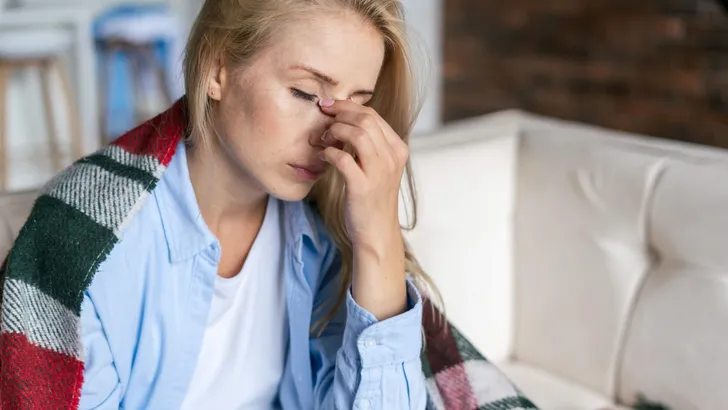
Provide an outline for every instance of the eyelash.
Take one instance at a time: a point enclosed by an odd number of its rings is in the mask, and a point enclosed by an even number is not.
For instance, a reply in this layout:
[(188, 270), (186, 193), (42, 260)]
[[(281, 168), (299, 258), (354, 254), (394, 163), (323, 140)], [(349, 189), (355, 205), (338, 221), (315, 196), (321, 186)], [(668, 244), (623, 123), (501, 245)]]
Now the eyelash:
[[(319, 98), (318, 96), (306, 93), (300, 90), (295, 88), (291, 88), (290, 90), (294, 97), (302, 99), (310, 102), (314, 102)], [(361, 105), (367, 106), (371, 102), (369, 101), (365, 103)]]
[(318, 97), (315, 95), (309, 94), (295, 88), (291, 88), (291, 93), (292, 93), (294, 97), (302, 99), (311, 102), (315, 102)]

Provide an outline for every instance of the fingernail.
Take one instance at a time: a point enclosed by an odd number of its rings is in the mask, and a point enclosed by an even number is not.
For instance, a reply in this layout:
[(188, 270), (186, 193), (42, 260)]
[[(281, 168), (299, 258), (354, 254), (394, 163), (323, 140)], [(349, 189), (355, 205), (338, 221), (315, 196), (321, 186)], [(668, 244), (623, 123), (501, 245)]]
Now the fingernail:
[(322, 107), (330, 107), (334, 105), (335, 101), (335, 100), (328, 98), (323, 98), (319, 100), (319, 105)]
[(319, 151), (321, 152), (317, 152), (319, 153), (317, 154), (320, 160), (325, 161), (324, 151), (323, 153), (323, 151)]
[(325, 141), (328, 131), (327, 129), (322, 135), (321, 137), (321, 141)]

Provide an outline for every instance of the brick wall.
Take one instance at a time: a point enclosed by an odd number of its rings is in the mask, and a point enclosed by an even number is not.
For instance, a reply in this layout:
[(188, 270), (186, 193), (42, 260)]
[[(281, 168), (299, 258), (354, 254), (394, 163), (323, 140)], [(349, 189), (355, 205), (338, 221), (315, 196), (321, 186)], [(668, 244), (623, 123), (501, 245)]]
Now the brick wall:
[(541, 114), (655, 136), (689, 141), (728, 148), (728, 14), (713, 0), (445, 0), (445, 14), (443, 115), (445, 122), (508, 108), (519, 108)]

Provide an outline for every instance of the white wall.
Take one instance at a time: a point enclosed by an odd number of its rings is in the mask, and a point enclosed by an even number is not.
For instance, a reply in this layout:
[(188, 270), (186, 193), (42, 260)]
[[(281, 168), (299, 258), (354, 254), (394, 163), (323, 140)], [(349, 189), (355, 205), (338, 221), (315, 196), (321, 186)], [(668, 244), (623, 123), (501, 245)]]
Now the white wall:
[(422, 56), (421, 66), (427, 67), (426, 90), (426, 99), (415, 128), (415, 133), (425, 133), (439, 128), (441, 124), (441, 107), (442, 67), (443, 63), (442, 50), (442, 32), (443, 0), (403, 0), (406, 8), (407, 20), (410, 25), (413, 48), (417, 49), (416, 45), (420, 41), (425, 52)]

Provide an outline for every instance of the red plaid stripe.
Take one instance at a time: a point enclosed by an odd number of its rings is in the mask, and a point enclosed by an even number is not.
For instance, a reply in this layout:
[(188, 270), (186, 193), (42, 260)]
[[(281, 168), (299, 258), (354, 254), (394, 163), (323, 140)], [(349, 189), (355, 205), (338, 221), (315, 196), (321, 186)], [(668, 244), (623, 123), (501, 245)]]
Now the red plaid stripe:
[(458, 346), (452, 334), (452, 330), (450, 325), (441, 314), (440, 312), (435, 309), (429, 301), (425, 299), (423, 307), (423, 323), (426, 341), (426, 357), (429, 363), (431, 372), (434, 374), (440, 373), (448, 368), (462, 364), (463, 362)]
[(435, 378), (445, 408), (449, 410), (475, 410), (478, 406), (477, 398), (474, 393), (466, 370), (462, 363), (461, 364), (436, 373)]
[[(78, 408), (80, 397), (80, 388), (83, 381), (83, 363), (72, 357), (41, 348), (30, 343), (24, 335), (13, 333), (1, 333), (0, 347), (0, 410), (28, 410), (73, 409)], [(69, 388), (58, 388), (65, 385)]]
[(120, 147), (130, 153), (140, 155), (149, 155), (155, 157), (165, 166), (170, 163), (181, 137), (185, 135), (188, 124), (186, 104), (184, 98), (179, 100), (168, 110), (149, 121), (142, 124), (113, 141), (112, 144)]

